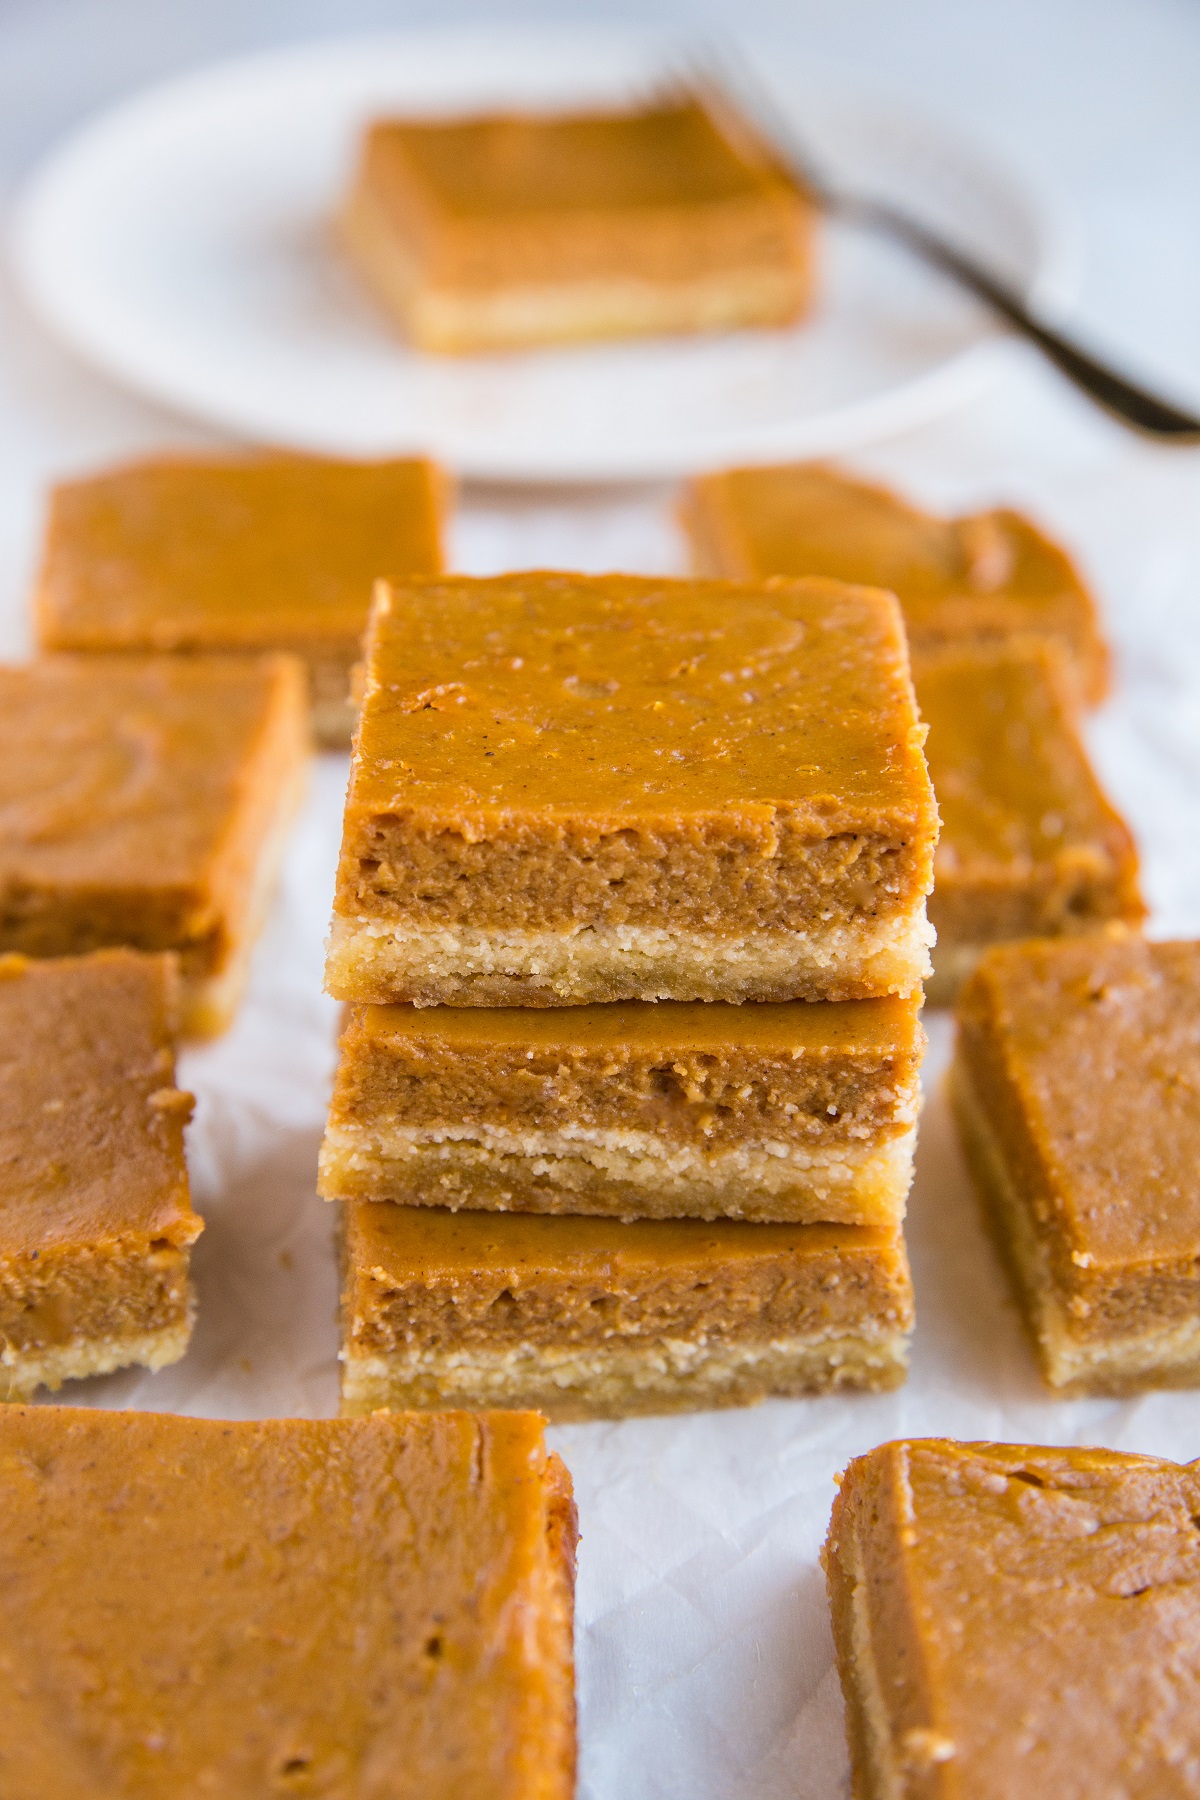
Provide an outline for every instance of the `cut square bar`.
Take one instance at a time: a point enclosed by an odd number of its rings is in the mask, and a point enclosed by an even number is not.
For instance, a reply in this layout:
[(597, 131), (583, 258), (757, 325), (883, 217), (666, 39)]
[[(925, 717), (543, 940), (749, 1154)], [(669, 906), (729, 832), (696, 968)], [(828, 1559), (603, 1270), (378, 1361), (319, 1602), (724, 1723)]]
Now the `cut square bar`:
[(1134, 937), (1098, 937), (1009, 945), (988, 951), (960, 995), (958, 1049), (952, 1072), (952, 1092), (962, 1138), (984, 1211), (1008, 1267), (1046, 1379), (1058, 1390), (1103, 1393), (1200, 1384), (1200, 944), (1146, 943)]
[(5, 1641), (0, 1657), (0, 1793), (49, 1800), (90, 1800), (120, 1794), (155, 1800), (202, 1794), (237, 1800), (298, 1793), (361, 1800), (563, 1800), (574, 1794), (573, 1618), (575, 1515), (569, 1474), (544, 1448), (542, 1420), (529, 1414), (380, 1416), (369, 1419), (231, 1422), (130, 1411), (14, 1407), (1, 1410), (0, 1590), (4, 1595)]
[(160, 456), (60, 484), (53, 489), (36, 601), (38, 637), (43, 650), (103, 652), (198, 651), (287, 651), (302, 657), (308, 672), (315, 735), (327, 745), (345, 745), (353, 732), (350, 669), (358, 659), (375, 579), (439, 571), (446, 480), (432, 464), (418, 460), (362, 462), (263, 453), (258, 456)]
[(1194, 1793), (1200, 1753), (1200, 1468), (1105, 1450), (918, 1440), (889, 1443), (852, 1462), (841, 1479), (824, 1556), (851, 1758), (853, 1800), (1096, 1800), (1159, 1800)]
[(884, 587), (899, 597), (913, 651), (964, 641), (1030, 634), (1054, 638), (1063, 647), (1076, 691), (1091, 704), (1101, 700), (1108, 687), (1108, 656), (1093, 598), (1066, 552), (1021, 514), (1005, 509), (946, 520), (919, 510), (885, 488), (861, 482), (825, 464), (800, 464), (738, 469), (696, 478), (687, 489), (683, 513), (698, 574), (742, 579), (774, 575), (821, 576)]
[(601, 1418), (747, 1404), (775, 1395), (892, 1388), (904, 1380), (912, 1318), (911, 1284), (902, 1238), (896, 1229), (679, 1220), (623, 1223), (606, 1219), (467, 1212), (350, 1201), (344, 1208), (342, 1320), (343, 1410), (354, 1413), (381, 1407), (534, 1406), (556, 1419)]
[(369, 128), (341, 222), (346, 247), (370, 290), (399, 328), (423, 349), (458, 352), (645, 333), (695, 331), (791, 323), (809, 306), (813, 283), (814, 209), (759, 136), (739, 115), (685, 98), (666, 98), (638, 109), (571, 114), (501, 114), (459, 119), (380, 120)]
[(1077, 728), (1072, 697), (1057, 647), (1044, 639), (965, 644), (915, 655), (914, 678), (920, 710), (930, 728), (926, 751), (942, 821), (929, 914), (937, 933), (933, 977), (926, 996), (936, 1004), (948, 1004), (987, 944), (1008, 939), (1081, 934), (1115, 920), (1136, 926), (1144, 916), (1135, 849), (1128, 829), (1099, 787)]
[(420, 1205), (652, 1218), (693, 1217), (899, 1225), (910, 1185), (923, 1039), (917, 997), (850, 1002), (730, 1005), (633, 1002), (553, 1009), (367, 1007), (353, 1011), (347, 1023), (321, 1160), (321, 1192), (329, 1198), (381, 1200)]
[(51, 657), (27, 666), (0, 668), (0, 952), (60, 957), (112, 945), (178, 952), (183, 976), (182, 1027), (186, 1034), (211, 1035), (229, 1024), (244, 985), (251, 950), (269, 903), (288, 828), (301, 797), (309, 748), (303, 670), (293, 657)]
[(132, 1364), (158, 1369), (184, 1355), (192, 1329), (193, 1301), (188, 1275), (190, 1247), (204, 1226), (192, 1209), (182, 1140), (192, 1098), (175, 1087), (173, 1040), (177, 978), (173, 958), (115, 950), (59, 961), (36, 962), (0, 955), (0, 1389), (3, 1400), (24, 1399), (40, 1386), (57, 1389), (65, 1379), (101, 1374)]
[(717, 1000), (851, 999), (914, 991), (928, 969), (927, 895), (937, 826), (898, 609), (890, 596), (825, 582), (713, 583), (533, 572), (483, 580), (448, 577), (379, 590), (368, 637), (362, 717), (353, 755), (327, 973), (328, 991), (344, 1001), (543, 1006), (632, 999)]

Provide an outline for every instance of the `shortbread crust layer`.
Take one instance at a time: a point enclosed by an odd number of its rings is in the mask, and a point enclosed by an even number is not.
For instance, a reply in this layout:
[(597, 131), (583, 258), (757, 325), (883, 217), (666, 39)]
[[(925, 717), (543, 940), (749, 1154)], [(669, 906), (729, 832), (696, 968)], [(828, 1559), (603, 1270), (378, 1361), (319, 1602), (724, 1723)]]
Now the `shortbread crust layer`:
[[(65, 1381), (104, 1375), (136, 1365), (155, 1372), (182, 1359), (189, 1345), (196, 1306), (186, 1278), (181, 1283), (183, 1303), (180, 1307), (180, 1285), (166, 1292), (161, 1306), (149, 1309), (168, 1316), (171, 1321), (142, 1330), (133, 1321), (124, 1329), (66, 1346), (40, 1346), (25, 1350), (9, 1341), (0, 1352), (0, 1402), (26, 1402), (41, 1388), (56, 1392)], [(123, 1271), (114, 1270), (114, 1280), (120, 1281)]]
[(930, 952), (935, 937), (921, 898), (909, 917), (865, 925), (751, 933), (741, 937), (628, 926), (589, 926), (563, 932), (438, 927), (427, 930), (393, 927), (378, 919), (335, 917), (329, 939), (326, 982), (334, 996), (349, 1002), (408, 1001), (420, 1006), (551, 1007), (622, 1001), (734, 1002), (839, 1001), (913, 994), (932, 971)]
[(583, 1418), (748, 1403), (775, 1393), (824, 1392), (840, 1387), (890, 1388), (903, 1380), (912, 1312), (911, 1285), (902, 1239), (896, 1230), (675, 1220), (622, 1223), (588, 1218), (468, 1213), (351, 1202), (344, 1209), (342, 1323), (343, 1399), (347, 1408), (441, 1405), (448, 1393), (461, 1405), (516, 1404), (525, 1393), (553, 1418)]
[(359, 1008), (347, 1021), (321, 1161), (321, 1191), (332, 1199), (364, 1198), (456, 1207), (634, 1217), (738, 1218), (898, 1224), (910, 1182), (923, 1036), (916, 999), (750, 1006), (631, 1004), (546, 1010)]
[(716, 1155), (669, 1147), (650, 1132), (529, 1133), (487, 1131), (474, 1138), (448, 1128), (431, 1140), (415, 1140), (412, 1135), (327, 1127), (321, 1155), (320, 1191), (328, 1199), (359, 1199), (458, 1209), (555, 1214), (574, 1213), (623, 1219), (722, 1218), (785, 1222), (834, 1222), (881, 1225), (902, 1220), (913, 1173), (914, 1132), (867, 1150), (739, 1150)]
[(989, 1223), (1008, 1268), (1047, 1381), (1060, 1392), (1136, 1392), (1148, 1387), (1200, 1385), (1200, 1220), (1194, 1171), (1200, 1151), (1199, 1066), (1194, 1023), (1200, 1001), (1200, 947), (1110, 936), (996, 948), (986, 955), (960, 996), (958, 1049), (950, 1087), (969, 1163)]
[(343, 1351), (341, 1409), (345, 1416), (388, 1410), (459, 1406), (469, 1410), (531, 1406), (559, 1423), (756, 1405), (768, 1398), (799, 1397), (846, 1391), (883, 1392), (903, 1384), (907, 1372), (909, 1340), (906, 1331), (863, 1332), (840, 1336), (802, 1335), (746, 1344), (698, 1346), (687, 1340), (607, 1347), (602, 1350), (511, 1349), (500, 1351), (473, 1350), (449, 1356), (417, 1351), (400, 1358)]
[(889, 596), (830, 583), (694, 583), (532, 572), (487, 580), (416, 581), (378, 591), (367, 648), (363, 708), (348, 790), (328, 977), (338, 999), (492, 1005), (608, 1001), (619, 998), (730, 999), (847, 998), (914, 990), (928, 967), (925, 910), (937, 825), (898, 612)]

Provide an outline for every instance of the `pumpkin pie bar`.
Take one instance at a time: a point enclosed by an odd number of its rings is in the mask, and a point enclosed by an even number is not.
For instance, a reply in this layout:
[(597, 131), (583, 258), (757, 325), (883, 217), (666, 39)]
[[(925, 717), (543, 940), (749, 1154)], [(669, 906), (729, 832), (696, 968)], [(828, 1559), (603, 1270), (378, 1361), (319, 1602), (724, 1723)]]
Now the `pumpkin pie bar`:
[(1003, 642), (969, 642), (914, 656), (914, 678), (920, 710), (929, 727), (926, 753), (942, 821), (929, 914), (937, 933), (933, 978), (926, 995), (935, 1003), (949, 1003), (983, 949), (992, 941), (1092, 932), (1114, 919), (1136, 926), (1145, 914), (1139, 889), (1136, 852), (1128, 828), (1102, 793), (1079, 734), (1072, 697), (1057, 645), (1045, 640), (1028, 639)]
[(154, 1800), (201, 1794), (243, 1800), (294, 1793), (360, 1800), (566, 1800), (574, 1793), (573, 1615), (575, 1514), (568, 1472), (544, 1447), (542, 1419), (526, 1414), (380, 1415), (369, 1419), (232, 1422), (131, 1411), (13, 1407), (0, 1410), (0, 1580), (6, 1625), (0, 1651), (0, 1793), (45, 1800), (90, 1800), (119, 1794)]
[(193, 1305), (188, 1275), (190, 1247), (203, 1228), (190, 1203), (182, 1137), (192, 1098), (174, 1087), (175, 959), (112, 949), (61, 961), (35, 962), (9, 954), (0, 961), (0, 1400), (23, 1399), (40, 1386), (57, 1389), (65, 1379), (106, 1373), (133, 1363), (156, 1369), (181, 1358), (191, 1334)]
[(899, 1224), (910, 1185), (923, 1039), (917, 998), (741, 1006), (634, 1002), (550, 1009), (369, 1007), (353, 1010), (341, 1041), (341, 1057), (321, 1158), (321, 1190), (328, 1198), (389, 1200), (407, 1204), (652, 1218), (680, 1217)]
[(958, 1049), (952, 1072), (953, 1098), (963, 1141), (984, 1209), (1008, 1267), (1046, 1379), (1057, 1389), (1104, 1393), (1200, 1383), (1200, 945), (1104, 936), (1006, 946), (988, 951), (960, 996)]
[(757, 134), (724, 104), (670, 95), (636, 109), (558, 115), (509, 113), (452, 119), (382, 119), (369, 127), (340, 223), (345, 246), (370, 290), (406, 336), (426, 350), (460, 352), (629, 335), (788, 324), (804, 312), (812, 295), (814, 209)]
[(348, 743), (354, 725), (349, 689), (376, 577), (439, 572), (445, 481), (432, 464), (421, 460), (358, 462), (263, 453), (257, 456), (159, 456), (60, 484), (53, 489), (35, 605), (38, 636), (42, 650), (104, 652), (197, 651), (285, 651), (299, 655), (308, 669), (315, 736), (332, 747)]
[(367, 641), (363, 707), (352, 762), (327, 973), (328, 990), (343, 1001), (555, 1006), (626, 999), (723, 1000), (847, 999), (913, 992), (929, 968), (926, 905), (937, 826), (898, 607), (889, 595), (822, 582), (694, 582), (536, 572), (489, 579), (432, 578), (379, 589)]
[(1060, 1800), (1159, 1800), (1196, 1793), (1200, 1754), (1200, 1467), (1105, 1450), (919, 1440), (888, 1443), (852, 1462), (841, 1479), (824, 1556), (851, 1758), (853, 1800), (1017, 1800), (1054, 1795)]
[(302, 666), (292, 657), (51, 657), (25, 666), (0, 667), (0, 952), (57, 957), (122, 943), (146, 951), (178, 951), (183, 978), (182, 1029), (189, 1035), (211, 1035), (230, 1023), (307, 771), (308, 731)]
[(603, 1418), (749, 1404), (771, 1396), (896, 1387), (905, 1378), (913, 1296), (903, 1241), (898, 1229), (674, 1219), (626, 1223), (600, 1218), (486, 1213), (349, 1201), (343, 1209), (342, 1403), (350, 1414), (382, 1407), (534, 1406), (555, 1419)]
[(1108, 657), (1093, 599), (1066, 552), (1019, 513), (1004, 509), (946, 520), (918, 510), (887, 489), (858, 481), (827, 465), (803, 464), (737, 469), (697, 478), (686, 491), (683, 512), (698, 574), (741, 578), (772, 575), (821, 576), (882, 586), (899, 596), (913, 651), (969, 640), (1032, 634), (1054, 638), (1063, 648), (1076, 690), (1090, 704), (1102, 699), (1108, 684)]

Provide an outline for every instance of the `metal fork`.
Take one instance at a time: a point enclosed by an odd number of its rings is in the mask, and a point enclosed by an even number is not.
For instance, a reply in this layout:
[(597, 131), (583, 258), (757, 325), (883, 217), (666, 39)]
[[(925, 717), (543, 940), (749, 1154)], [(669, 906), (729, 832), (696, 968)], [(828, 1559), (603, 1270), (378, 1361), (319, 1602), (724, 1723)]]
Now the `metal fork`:
[(747, 115), (789, 171), (823, 211), (892, 238), (983, 300), (1021, 335), (1033, 342), (1068, 379), (1122, 422), (1156, 438), (1182, 444), (1200, 442), (1200, 419), (1133, 383), (1034, 312), (1015, 289), (969, 253), (891, 202), (842, 191), (833, 185), (741, 53), (722, 43), (673, 62), (672, 83), (719, 104), (723, 96)]

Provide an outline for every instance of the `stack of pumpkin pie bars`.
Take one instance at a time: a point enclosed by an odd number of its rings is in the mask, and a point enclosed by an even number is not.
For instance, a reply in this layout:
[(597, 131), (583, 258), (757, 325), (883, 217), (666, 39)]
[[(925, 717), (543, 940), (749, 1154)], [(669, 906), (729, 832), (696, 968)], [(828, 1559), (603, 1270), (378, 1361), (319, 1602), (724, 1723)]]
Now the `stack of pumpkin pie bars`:
[(322, 1155), (321, 1192), (342, 1204), (343, 1409), (388, 1407), (536, 1407), (562, 1419), (742, 1403), (769, 1395), (894, 1386), (904, 1375), (913, 1306), (901, 1226), (913, 1163), (936, 820), (899, 607), (891, 595), (826, 579), (661, 580), (536, 572), (494, 578), (420, 577), (378, 586), (367, 633), (326, 985), (345, 1006), (340, 1062)]
[[(1143, 914), (1131, 837), (1099, 788), (1078, 729), (1078, 707), (1104, 694), (1107, 660), (1091, 597), (1061, 548), (1006, 510), (942, 520), (820, 464), (726, 471), (689, 484), (683, 517), (699, 579), (682, 582), (537, 574), (474, 582), (441, 573), (446, 483), (430, 463), (169, 455), (62, 484), (53, 494), (35, 606), (39, 659), (1, 672), (0, 1041), (13, 1064), (0, 1125), (9, 1172), (0, 1258), (0, 1396), (184, 1353), (192, 1324), (189, 1248), (202, 1226), (189, 1204), (182, 1134), (190, 1102), (172, 1083), (175, 1014), (188, 1037), (222, 1031), (232, 1018), (305, 772), (308, 730), (331, 747), (346, 742), (357, 710), (348, 691), (374, 575), (387, 572), (369, 632), (328, 982), (349, 1008), (321, 1181), (344, 1206), (346, 1405), (535, 1404), (562, 1415), (715, 1404), (842, 1385), (885, 1385), (901, 1377), (912, 1304), (900, 1230), (911, 1166), (936, 824), (901, 626), (903, 613), (942, 821), (930, 915), (938, 936), (930, 998), (947, 1002), (990, 944), (1135, 928)], [(1059, 1285), (1073, 1325), (1046, 1367), (1066, 1380), (1098, 1302), (1069, 1285), (1100, 1256), (1089, 1239)], [(981, 1143), (981, 1075), (955, 1081), (968, 1146)], [(965, 994), (964, 1046), (980, 1040), (984, 970)]]

